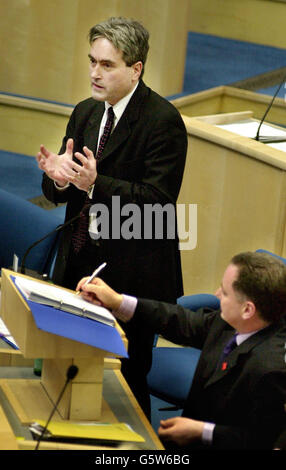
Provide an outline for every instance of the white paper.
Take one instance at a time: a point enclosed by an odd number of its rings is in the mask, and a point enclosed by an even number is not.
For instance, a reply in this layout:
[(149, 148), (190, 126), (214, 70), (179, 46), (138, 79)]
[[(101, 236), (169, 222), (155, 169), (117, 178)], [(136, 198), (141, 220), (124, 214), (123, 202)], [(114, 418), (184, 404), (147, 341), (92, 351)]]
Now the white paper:
[(7, 338), (8, 341), (12, 343), (18, 348), (18, 346), (16, 342), (12, 336), (10, 332), (1, 318), (0, 319), (0, 337), (2, 336), (6, 338)]
[[(260, 123), (256, 121), (248, 120), (244, 120), (246, 121), (242, 121), (234, 123), (219, 125), (216, 126), (242, 136), (250, 138), (255, 138)], [(265, 123), (261, 126), (259, 134), (261, 137), (266, 136), (279, 136), (286, 137), (286, 131), (270, 125)], [(279, 150), (286, 151), (286, 142), (281, 142), (277, 143), (268, 143), (264, 145), (270, 146)]]
[(105, 307), (98, 306), (86, 301), (74, 293), (48, 283), (43, 283), (28, 279), (19, 276), (15, 278), (15, 283), (26, 298), (32, 301), (46, 305), (50, 305), (61, 310), (80, 315), (95, 319), (114, 326), (115, 324), (115, 318)]

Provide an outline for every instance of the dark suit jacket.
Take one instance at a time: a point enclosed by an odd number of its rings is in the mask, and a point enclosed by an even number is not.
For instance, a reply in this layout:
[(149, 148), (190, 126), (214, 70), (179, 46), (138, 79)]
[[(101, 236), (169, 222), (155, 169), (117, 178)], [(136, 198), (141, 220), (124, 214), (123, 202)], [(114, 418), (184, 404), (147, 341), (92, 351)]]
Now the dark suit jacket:
[[(144, 204), (170, 204), (175, 205), (180, 188), (184, 169), (187, 145), (186, 130), (180, 115), (174, 106), (151, 90), (141, 81), (120, 120), (108, 141), (97, 167), (98, 171), (93, 197), (93, 203), (101, 203), (110, 209), (112, 205), (112, 196), (120, 196), (121, 206), (130, 203), (136, 204), (143, 211)], [(174, 302), (182, 293), (182, 279), (177, 237), (167, 241), (165, 233), (162, 239), (152, 240), (122, 239), (99, 239), (99, 249), (94, 252), (94, 267), (98, 264), (98, 252), (102, 260), (107, 262), (107, 267), (101, 276), (117, 290), (143, 297), (162, 299)], [(84, 144), (95, 152), (100, 123), (104, 112), (104, 104), (90, 98), (76, 105), (68, 124), (67, 130), (60, 153), (64, 152), (67, 139), (71, 136), (75, 142), (75, 151), (82, 151)], [(52, 181), (44, 174), (43, 181), (43, 191), (47, 198), (55, 203), (67, 202), (66, 221), (79, 213), (87, 194), (72, 185), (64, 192), (57, 191)], [(67, 261), (70, 250), (71, 233), (73, 228), (69, 227), (63, 235), (55, 268), (54, 281), (59, 284), (64, 284), (65, 273), (68, 268)], [(113, 216), (119, 216), (118, 212), (114, 211)], [(142, 232), (144, 227), (142, 219)]]
[(285, 349), (286, 335), (286, 319), (280, 321), (278, 325), (273, 325), (259, 331), (233, 350), (228, 357), (226, 370), (221, 370), (217, 365), (224, 346), (233, 333), (233, 328), (221, 319), (220, 312), (205, 313), (202, 309), (196, 313), (181, 307), (154, 301), (139, 300), (134, 319), (144, 324), (151, 330), (176, 343), (196, 347), (202, 350), (200, 358), (183, 415), (195, 419), (215, 423), (212, 448), (225, 449), (271, 449), (280, 432), (285, 427), (286, 379)]

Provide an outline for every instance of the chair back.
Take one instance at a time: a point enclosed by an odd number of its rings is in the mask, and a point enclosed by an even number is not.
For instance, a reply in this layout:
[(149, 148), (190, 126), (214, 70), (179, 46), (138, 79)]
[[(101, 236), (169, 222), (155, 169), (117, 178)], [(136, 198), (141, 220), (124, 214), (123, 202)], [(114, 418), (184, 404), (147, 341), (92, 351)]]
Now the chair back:
[[(56, 216), (49, 211), (41, 208), (21, 198), (3, 190), (0, 190), (0, 218), (1, 222), (0, 239), (0, 267), (8, 268), (12, 267), (14, 253), (19, 259), (19, 263), (21, 263), (25, 254), (28, 249), (35, 241), (39, 240), (50, 232), (56, 229), (61, 223), (61, 219)], [(57, 234), (55, 233), (33, 248), (27, 257), (26, 264), (27, 268), (38, 272), (48, 274), (54, 258), (57, 247)]]

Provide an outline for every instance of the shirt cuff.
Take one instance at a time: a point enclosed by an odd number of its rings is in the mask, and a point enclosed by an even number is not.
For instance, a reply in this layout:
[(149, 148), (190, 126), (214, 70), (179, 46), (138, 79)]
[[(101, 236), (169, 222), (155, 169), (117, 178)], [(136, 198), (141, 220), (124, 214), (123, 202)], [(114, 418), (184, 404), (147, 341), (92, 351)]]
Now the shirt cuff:
[(57, 185), (56, 181), (54, 181), (54, 184), (57, 190), (61, 191), (66, 189), (68, 188), (70, 184), (69, 182), (64, 186), (62, 187)]
[(123, 299), (120, 306), (116, 311), (112, 311), (113, 315), (118, 319), (124, 322), (128, 322), (133, 316), (138, 302), (137, 298), (123, 294)]
[(93, 197), (94, 188), (94, 184), (92, 184), (88, 189), (87, 194), (89, 199), (92, 199)]
[(204, 425), (202, 436), (202, 441), (204, 444), (211, 445), (212, 443), (213, 437), (213, 433), (215, 426), (215, 424), (206, 422)]

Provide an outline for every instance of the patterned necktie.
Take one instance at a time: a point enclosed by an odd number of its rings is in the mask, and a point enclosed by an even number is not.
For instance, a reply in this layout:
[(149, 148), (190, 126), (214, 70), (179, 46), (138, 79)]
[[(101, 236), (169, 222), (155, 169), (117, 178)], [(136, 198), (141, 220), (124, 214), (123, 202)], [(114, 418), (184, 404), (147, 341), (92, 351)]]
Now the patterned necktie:
[[(90, 207), (92, 203), (91, 199), (87, 196), (83, 207), (80, 214), (80, 218), (77, 226), (73, 234), (72, 239), (73, 248), (75, 253), (78, 254), (85, 244), (88, 238), (89, 218), (89, 213)], [(114, 120), (114, 112), (112, 107), (109, 107), (107, 112), (108, 114), (105, 126), (101, 137), (96, 156), (96, 160), (99, 160), (102, 156), (103, 151), (107, 141), (111, 133)]]
[(234, 334), (227, 343), (224, 348), (218, 365), (221, 366), (222, 370), (225, 370), (227, 366), (227, 365), (225, 362), (225, 358), (229, 355), (232, 350), (234, 350), (237, 345), (237, 340), (236, 342), (237, 334)]
[(108, 114), (106, 122), (103, 133), (101, 137), (96, 157), (97, 160), (101, 158), (104, 148), (109, 137), (111, 132), (114, 120), (114, 112), (112, 107), (109, 107), (107, 112)]

